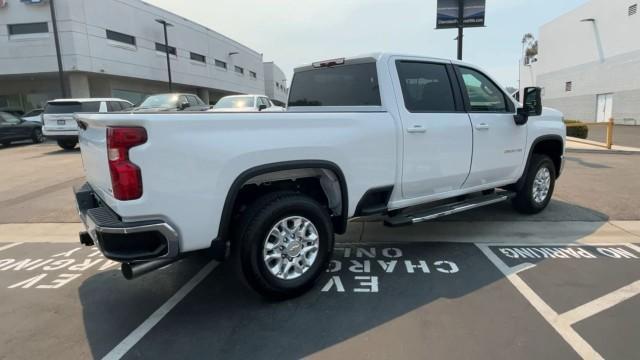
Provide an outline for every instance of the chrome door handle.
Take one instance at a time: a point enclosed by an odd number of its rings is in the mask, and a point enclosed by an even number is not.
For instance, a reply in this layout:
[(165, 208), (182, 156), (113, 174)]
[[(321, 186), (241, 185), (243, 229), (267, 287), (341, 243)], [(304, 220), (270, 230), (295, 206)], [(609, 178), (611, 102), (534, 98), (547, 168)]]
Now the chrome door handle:
[(475, 125), (475, 128), (478, 130), (488, 130), (490, 128), (488, 124), (484, 123), (480, 123), (480, 124)]
[(407, 132), (410, 133), (425, 133), (426, 131), (426, 130), (423, 126), (419, 125), (413, 125), (412, 127), (408, 128), (407, 127)]

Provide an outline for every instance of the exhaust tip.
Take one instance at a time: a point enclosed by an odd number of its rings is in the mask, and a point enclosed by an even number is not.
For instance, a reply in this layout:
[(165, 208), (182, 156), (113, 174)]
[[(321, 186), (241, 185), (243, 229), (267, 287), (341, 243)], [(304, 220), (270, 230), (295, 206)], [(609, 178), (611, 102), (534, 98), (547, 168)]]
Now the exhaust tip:
[(124, 277), (128, 280), (133, 279), (148, 273), (173, 263), (180, 258), (166, 258), (156, 260), (136, 262), (125, 262), (121, 264), (121, 271)]
[(130, 263), (122, 263), (121, 266), (121, 271), (125, 279), (130, 280), (132, 280), (134, 277), (133, 273), (132, 264)]
[(92, 246), (94, 245), (94, 241), (93, 240), (87, 231), (83, 231), (79, 233), (80, 244), (87, 246)]

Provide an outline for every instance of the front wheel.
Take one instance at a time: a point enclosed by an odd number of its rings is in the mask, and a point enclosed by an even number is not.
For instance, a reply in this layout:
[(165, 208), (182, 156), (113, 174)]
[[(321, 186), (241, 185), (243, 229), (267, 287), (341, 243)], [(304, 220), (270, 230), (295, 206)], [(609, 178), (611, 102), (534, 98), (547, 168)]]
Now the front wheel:
[(65, 150), (73, 150), (76, 146), (78, 142), (76, 141), (78, 140), (58, 140), (57, 142), (60, 147)]
[(524, 186), (517, 193), (512, 202), (515, 209), (521, 213), (530, 214), (535, 214), (540, 212), (546, 208), (552, 196), (555, 186), (556, 172), (554, 163), (548, 156), (539, 154), (533, 154), (531, 161), (525, 180)]
[(310, 289), (326, 267), (332, 253), (334, 238), (332, 223), (327, 210), (314, 200), (304, 195), (288, 192), (280, 192), (267, 195), (258, 200), (247, 209), (239, 226), (239, 232), (235, 243), (237, 260), (239, 260), (244, 277), (252, 288), (264, 296), (272, 298), (290, 298), (301, 294)]

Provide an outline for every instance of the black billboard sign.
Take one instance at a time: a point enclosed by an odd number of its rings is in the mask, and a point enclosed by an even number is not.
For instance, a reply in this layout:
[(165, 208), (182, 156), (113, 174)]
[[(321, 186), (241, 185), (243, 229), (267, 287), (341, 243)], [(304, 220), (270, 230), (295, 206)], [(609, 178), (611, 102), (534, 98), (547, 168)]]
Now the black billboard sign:
[[(436, 27), (437, 29), (450, 28), (458, 28), (460, 21), (463, 27), (480, 27), (484, 26), (485, 18), (485, 8), (486, 0), (465, 0), (461, 1), (457, 0), (438, 0), (437, 5), (437, 18)], [(463, 17), (461, 22), (459, 18), (459, 4), (463, 2)]]

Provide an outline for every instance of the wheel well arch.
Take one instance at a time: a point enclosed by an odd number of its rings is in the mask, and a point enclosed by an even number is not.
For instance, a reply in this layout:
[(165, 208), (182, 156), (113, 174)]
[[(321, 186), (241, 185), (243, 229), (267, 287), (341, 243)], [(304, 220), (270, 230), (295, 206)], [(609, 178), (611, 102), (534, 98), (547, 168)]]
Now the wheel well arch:
[[(220, 220), (218, 235), (215, 241), (221, 240), (225, 242), (230, 239), (231, 232), (230, 227), (235, 212), (237, 208), (239, 197), (246, 186), (258, 183), (265, 183), (287, 181), (279, 178), (293, 176), (295, 180), (306, 179), (303, 183), (308, 184), (315, 178), (327, 197), (327, 203), (330, 207), (333, 201), (338, 201), (336, 215), (332, 217), (335, 232), (339, 234), (345, 233), (349, 210), (348, 193), (345, 177), (339, 166), (332, 162), (323, 160), (297, 160), (260, 165), (246, 170), (236, 177), (226, 196)], [(338, 188), (332, 187), (330, 182), (337, 183)], [(331, 180), (332, 175), (336, 181)], [(322, 179), (329, 179), (328, 182)]]
[(530, 161), (532, 154), (544, 154), (550, 157), (554, 163), (556, 172), (556, 177), (560, 176), (562, 162), (562, 158), (564, 151), (562, 138), (559, 136), (544, 136), (537, 139), (533, 142), (531, 150), (529, 156)]
[(560, 176), (562, 167), (562, 157), (564, 153), (564, 145), (563, 138), (559, 135), (545, 135), (537, 138), (533, 141), (530, 149), (524, 171), (516, 186), (517, 189), (521, 189), (524, 184), (524, 180), (528, 171), (533, 154), (544, 154), (550, 157), (554, 164), (556, 172), (556, 179)]

